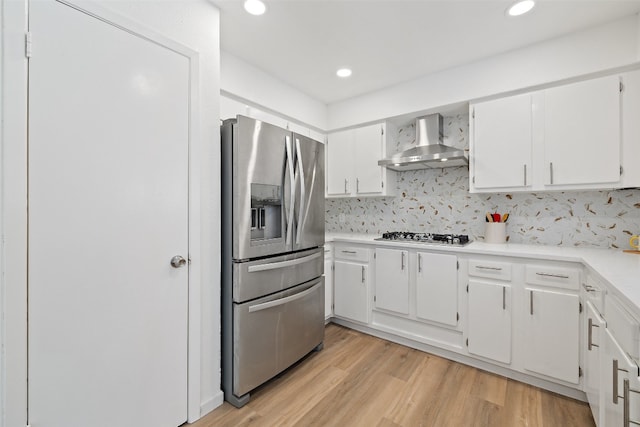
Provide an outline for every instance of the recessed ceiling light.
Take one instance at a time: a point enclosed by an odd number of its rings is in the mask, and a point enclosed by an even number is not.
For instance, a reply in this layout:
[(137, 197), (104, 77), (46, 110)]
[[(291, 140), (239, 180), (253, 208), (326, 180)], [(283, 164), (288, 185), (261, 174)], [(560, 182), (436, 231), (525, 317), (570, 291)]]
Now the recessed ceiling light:
[(337, 70), (336, 75), (339, 77), (345, 78), (351, 76), (352, 74), (352, 70), (348, 68), (342, 68)]
[(266, 6), (265, 5), (261, 0), (245, 0), (244, 5), (245, 10), (249, 13), (253, 15), (260, 15), (264, 14), (266, 10)]
[(523, 0), (515, 3), (509, 7), (507, 11), (508, 15), (513, 16), (518, 16), (524, 14), (528, 12), (535, 6), (535, 2), (532, 0)]

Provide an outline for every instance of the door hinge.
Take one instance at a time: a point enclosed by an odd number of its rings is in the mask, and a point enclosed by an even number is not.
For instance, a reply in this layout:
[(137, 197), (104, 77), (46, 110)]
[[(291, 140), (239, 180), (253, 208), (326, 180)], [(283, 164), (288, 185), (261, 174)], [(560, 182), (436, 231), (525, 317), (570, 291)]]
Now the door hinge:
[(620, 80), (619, 85), (619, 91), (622, 92), (623, 92), (624, 88), (624, 86), (622, 82)]
[(375, 294), (374, 296), (374, 302), (376, 302), (377, 301), (376, 296)]
[(472, 118), (475, 118), (475, 108), (473, 108), (472, 111)]
[(456, 269), (459, 270), (459, 261), (456, 261)]
[(466, 345), (468, 348), (469, 344), (469, 341), (467, 337), (466, 341)]
[(381, 126), (381, 135), (384, 135), (384, 128), (385, 127)]
[(467, 284), (466, 289), (467, 294), (469, 291), (469, 284)]
[(458, 321), (460, 320), (459, 312), (457, 312), (456, 315), (457, 322)]
[(579, 365), (578, 373), (580, 378), (581, 377), (583, 376), (583, 372), (581, 367)]
[(384, 181), (382, 181), (381, 184), (381, 188), (384, 188)]
[(32, 33), (30, 32), (26, 32), (25, 37), (25, 56), (29, 59), (32, 55)]
[(476, 184), (475, 183), (475, 176), (473, 176), (472, 179), (472, 183)]
[(624, 166), (620, 165), (620, 170), (619, 168), (620, 172), (620, 176), (624, 175), (623, 174), (623, 167)]
[(377, 254), (378, 253), (374, 252), (374, 259), (376, 259)]
[(579, 313), (582, 313), (583, 309), (583, 306), (581, 302), (579, 304)]

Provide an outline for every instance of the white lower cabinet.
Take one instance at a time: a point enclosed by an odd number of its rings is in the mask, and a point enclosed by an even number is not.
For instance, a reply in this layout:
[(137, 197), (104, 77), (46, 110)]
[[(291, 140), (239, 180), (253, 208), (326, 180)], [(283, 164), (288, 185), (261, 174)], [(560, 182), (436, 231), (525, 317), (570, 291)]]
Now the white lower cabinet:
[(333, 314), (333, 278), (334, 274), (333, 269), (333, 260), (332, 249), (330, 245), (326, 245), (324, 251), (325, 257), (324, 261), (325, 291), (325, 319), (329, 319)]
[(595, 307), (591, 302), (587, 302), (586, 305), (584, 329), (586, 335), (583, 346), (585, 358), (584, 361), (584, 389), (595, 421), (597, 426), (604, 426), (601, 420), (601, 409), (603, 406), (604, 396), (601, 392), (601, 358), (604, 350), (603, 345), (603, 337), (606, 324)]
[(525, 288), (527, 311), (524, 323), (523, 334), (526, 339), (525, 343), (524, 364), (524, 369), (574, 384), (579, 384), (579, 335), (580, 303), (578, 295), (561, 291), (544, 290), (529, 287)]
[(510, 364), (512, 355), (511, 349), (512, 343), (512, 317), (511, 286), (505, 283), (493, 283), (474, 280), (470, 280), (468, 290), (468, 314), (467, 343), (469, 353), (490, 359), (501, 363)]
[(458, 322), (458, 290), (457, 255), (422, 252), (417, 252), (416, 294), (416, 316), (420, 319), (456, 326)]
[(640, 386), (638, 365), (628, 357), (626, 352), (622, 349), (609, 329), (605, 329), (603, 334), (604, 338), (603, 356), (601, 361), (602, 389), (604, 400), (604, 405), (601, 409), (603, 413), (601, 417), (603, 426), (617, 426), (632, 427), (630, 420), (640, 424)]
[(382, 248), (377, 248), (375, 255), (375, 307), (378, 308), (391, 311), (405, 315), (409, 313), (409, 277), (408, 260), (409, 256), (408, 251)]
[(334, 262), (334, 314), (343, 318), (360, 322), (367, 323), (369, 319), (369, 266), (363, 263), (336, 259)]

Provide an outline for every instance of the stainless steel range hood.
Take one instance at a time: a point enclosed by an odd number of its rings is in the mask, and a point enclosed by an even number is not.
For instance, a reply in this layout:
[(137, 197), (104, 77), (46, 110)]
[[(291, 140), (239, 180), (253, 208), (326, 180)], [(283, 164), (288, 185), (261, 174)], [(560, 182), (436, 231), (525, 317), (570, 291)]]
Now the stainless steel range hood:
[(400, 152), (386, 159), (380, 160), (378, 164), (393, 170), (401, 171), (449, 167), (464, 166), (468, 165), (468, 158), (464, 150), (442, 144), (443, 136), (443, 118), (439, 113), (416, 118), (416, 147)]

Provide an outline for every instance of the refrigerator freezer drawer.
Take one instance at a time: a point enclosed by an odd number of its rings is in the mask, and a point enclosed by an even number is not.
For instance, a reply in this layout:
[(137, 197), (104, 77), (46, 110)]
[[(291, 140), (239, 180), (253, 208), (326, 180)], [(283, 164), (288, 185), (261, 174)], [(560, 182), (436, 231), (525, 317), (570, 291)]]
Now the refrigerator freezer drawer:
[(240, 303), (284, 290), (296, 285), (307, 282), (322, 275), (324, 268), (324, 256), (323, 247), (315, 249), (257, 260), (253, 261), (234, 263), (233, 268), (233, 299), (234, 303)]
[(324, 277), (315, 280), (267, 297), (241, 304), (234, 304), (233, 395), (242, 396), (287, 368), (307, 354), (324, 340)]

